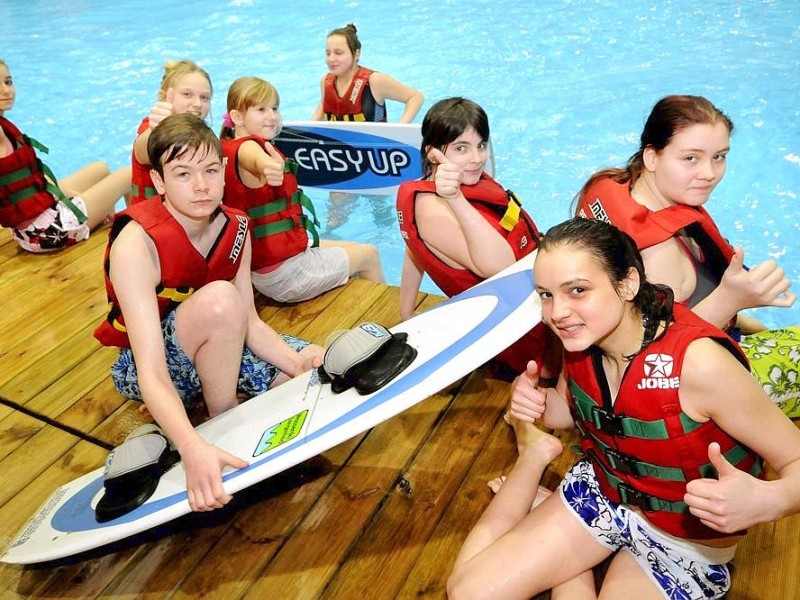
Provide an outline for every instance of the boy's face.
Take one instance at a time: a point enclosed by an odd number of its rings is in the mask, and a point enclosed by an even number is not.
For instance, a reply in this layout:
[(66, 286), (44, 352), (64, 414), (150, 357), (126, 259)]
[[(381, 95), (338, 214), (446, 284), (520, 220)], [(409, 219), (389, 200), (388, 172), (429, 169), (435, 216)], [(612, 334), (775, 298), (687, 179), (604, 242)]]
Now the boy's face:
[(224, 168), (220, 157), (213, 149), (201, 148), (195, 151), (188, 151), (163, 166), (163, 176), (159, 175), (155, 170), (151, 171), (153, 182), (157, 190), (165, 200), (167, 207), (172, 209), (173, 214), (177, 213), (194, 220), (206, 219), (214, 213), (222, 200), (224, 184)]

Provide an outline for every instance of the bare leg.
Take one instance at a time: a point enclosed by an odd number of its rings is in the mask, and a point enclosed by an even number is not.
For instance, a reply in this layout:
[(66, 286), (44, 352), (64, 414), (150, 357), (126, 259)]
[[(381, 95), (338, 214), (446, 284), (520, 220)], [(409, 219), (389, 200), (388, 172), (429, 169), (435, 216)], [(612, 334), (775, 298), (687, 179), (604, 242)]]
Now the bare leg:
[(645, 573), (632, 556), (627, 551), (620, 551), (612, 559), (604, 579), (599, 598), (635, 598), (644, 600), (649, 599), (660, 599), (664, 597), (663, 593)]
[(238, 290), (228, 281), (216, 281), (206, 285), (195, 293), (177, 309), (176, 322), (176, 333), (182, 348), (195, 365), (200, 378), (209, 415), (213, 417), (238, 405), (236, 391), (247, 325), (247, 313)]
[(385, 283), (379, 254), (377, 248), (370, 244), (324, 240), (320, 242), (320, 246), (338, 246), (343, 248), (347, 252), (350, 274), (371, 281), (379, 283)]
[(557, 494), (551, 494), (531, 511), (540, 478), (547, 464), (562, 452), (561, 442), (530, 424), (514, 423), (520, 455), (507, 478), (468, 537), (457, 558), (447, 586), (450, 599), (475, 598), (527, 598), (567, 582), (591, 569), (609, 555), (610, 551), (596, 542), (571, 513)]
[(109, 175), (110, 171), (105, 162), (97, 161), (85, 166), (71, 174), (59, 180), (59, 185), (63, 191), (69, 195), (79, 195)]
[(498, 490), (496, 495), (466, 539), (456, 559), (455, 566), (469, 560), (509, 530), (530, 512), (538, 491), (539, 483), (547, 465), (560, 455), (563, 450), (561, 443), (557, 438), (543, 432), (531, 423), (523, 423), (512, 419), (515, 430), (519, 452), (519, 457), (510, 473)]
[(122, 167), (87, 189), (80, 191), (80, 195), (85, 202), (88, 214), (88, 223), (92, 230), (109, 216), (114, 214), (114, 207), (117, 200), (130, 194), (131, 186), (131, 167)]
[[(550, 596), (551, 600), (596, 600), (597, 596), (595, 589), (594, 575), (592, 570), (589, 570), (565, 583), (559, 585), (553, 588)], [(540, 504), (554, 492), (540, 485), (531, 507), (531, 510)], [(490, 481), (488, 484), (494, 493), (498, 492), (500, 488), (506, 480), (506, 476), (501, 476)]]

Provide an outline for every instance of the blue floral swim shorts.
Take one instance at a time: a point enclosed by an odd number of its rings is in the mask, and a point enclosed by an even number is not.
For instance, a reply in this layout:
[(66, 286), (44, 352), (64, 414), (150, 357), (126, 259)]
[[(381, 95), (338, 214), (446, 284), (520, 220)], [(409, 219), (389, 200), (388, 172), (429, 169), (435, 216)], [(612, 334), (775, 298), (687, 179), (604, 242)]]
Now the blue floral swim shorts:
[[(180, 346), (175, 330), (175, 316), (177, 311), (172, 311), (162, 323), (162, 327), (168, 371), (175, 388), (187, 408), (201, 392), (202, 388), (196, 368)], [(253, 397), (267, 391), (279, 372), (278, 368), (255, 355), (249, 348), (244, 347), (237, 387), (238, 392), (248, 397)], [(138, 380), (138, 374), (131, 349), (122, 348), (116, 361), (112, 364), (111, 373), (114, 384), (119, 393), (128, 398), (141, 401), (141, 392)], [(283, 334), (283, 338), (294, 350), (299, 351), (308, 346), (311, 342)]]
[(579, 521), (601, 545), (613, 551), (624, 550), (630, 553), (639, 565), (663, 593), (664, 597), (673, 600), (685, 600), (723, 598), (730, 587), (730, 572), (727, 563), (733, 558), (735, 547), (715, 548), (684, 540), (657, 529), (638, 513), (625, 506), (614, 503), (604, 496), (597, 481), (593, 467), (588, 460), (582, 460), (570, 469), (560, 487), (561, 499)]

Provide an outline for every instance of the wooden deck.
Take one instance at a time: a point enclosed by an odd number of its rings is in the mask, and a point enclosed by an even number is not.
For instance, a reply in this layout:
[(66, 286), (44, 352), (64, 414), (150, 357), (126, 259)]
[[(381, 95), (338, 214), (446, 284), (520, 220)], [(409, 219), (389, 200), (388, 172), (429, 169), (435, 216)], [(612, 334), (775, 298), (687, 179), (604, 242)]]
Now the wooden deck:
[[(381, 425), (277, 477), (240, 492), (228, 507), (210, 514), (191, 515), (127, 541), (64, 561), (32, 566), (0, 565), (0, 598), (183, 597), (308, 599), (313, 598), (443, 598), (447, 574), (466, 534), (490, 499), (486, 481), (506, 470), (514, 457), (513, 434), (501, 418), (508, 395), (508, 384), (484, 366), (456, 384)], [(99, 230), (86, 242), (51, 257), (21, 253), (4, 229), (0, 233), (0, 549), (4, 549), (35, 510), (56, 487), (103, 464), (107, 451), (144, 420), (134, 404), (115, 392), (107, 372), (116, 352), (100, 346), (91, 335), (106, 309), (100, 268), (107, 234)], [(260, 315), (278, 330), (323, 344), (329, 332), (372, 319), (390, 327), (399, 320), (397, 288), (356, 281), (304, 304), (282, 306), (263, 301)], [(737, 551), (732, 599), (800, 599), (800, 516), (753, 529)], [(547, 476), (546, 483), (553, 488), (572, 458), (567, 452)], [(421, 307), (432, 306), (442, 298), (420, 294)], [(401, 476), (411, 484), (410, 494), (397, 485)]]

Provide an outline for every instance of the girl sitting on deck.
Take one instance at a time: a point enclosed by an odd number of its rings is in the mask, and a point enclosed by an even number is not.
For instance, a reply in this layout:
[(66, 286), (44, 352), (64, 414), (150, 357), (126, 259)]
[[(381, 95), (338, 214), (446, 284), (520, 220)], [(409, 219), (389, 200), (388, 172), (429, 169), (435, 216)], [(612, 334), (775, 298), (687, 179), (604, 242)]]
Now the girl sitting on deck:
[(130, 169), (126, 167), (111, 173), (104, 162), (93, 162), (59, 181), (37, 155), (37, 151), (47, 153), (48, 149), (35, 140), (23, 134), (4, 114), (14, 106), (16, 91), (7, 63), (0, 59), (0, 226), (11, 228), (13, 239), (25, 250), (36, 253), (52, 252), (72, 245), (88, 238), (91, 231), (113, 213), (115, 202), (130, 193)]
[(729, 331), (735, 336), (741, 331), (741, 344), (750, 359), (754, 375), (770, 396), (789, 416), (800, 417), (800, 325), (771, 332), (757, 319), (738, 313), (745, 309), (767, 306), (791, 307), (797, 296), (789, 290), (791, 282), (773, 260), (767, 260), (749, 270), (745, 267), (743, 249), (731, 247), (703, 206), (725, 174), (733, 125), (729, 117), (703, 97), (679, 95), (663, 97), (653, 108), (642, 131), (640, 147), (624, 169), (607, 169), (592, 175), (578, 195), (577, 214), (611, 222), (633, 237), (642, 253), (648, 277), (673, 289), (676, 299), (710, 322)]
[[(438, 101), (428, 111), (423, 120), (421, 150), (424, 178), (402, 183), (398, 189), (396, 207), (401, 234), (407, 245), (401, 277), (400, 313), (404, 320), (413, 315), (422, 278), (425, 272), (449, 298), (494, 275), (534, 250), (538, 246), (539, 230), (512, 191), (506, 190), (485, 171), (490, 133), (488, 118), (482, 107), (468, 99), (455, 97)], [(524, 371), (526, 363), (532, 356), (540, 356), (545, 346), (546, 328), (542, 324), (500, 356), (516, 374)]]
[[(326, 291), (345, 284), (352, 275), (383, 284), (384, 279), (378, 251), (373, 245), (353, 242), (320, 240), (315, 227), (316, 218), (311, 200), (298, 188), (296, 176), (297, 164), (286, 157), (270, 143), (281, 128), (280, 101), (278, 93), (272, 84), (257, 77), (242, 77), (232, 83), (228, 92), (226, 113), (220, 136), (225, 157), (225, 204), (247, 212), (250, 216), (253, 248), (252, 269), (252, 284), (259, 292), (279, 302), (297, 302), (313, 298)], [(304, 213), (304, 209), (311, 214), (311, 218)]]
[(205, 70), (190, 60), (166, 61), (156, 104), (152, 107), (148, 116), (143, 119), (138, 129), (132, 152), (132, 204), (138, 203), (158, 194), (150, 177), (151, 165), (148, 158), (147, 145), (151, 130), (167, 116), (173, 114), (192, 113), (204, 120), (208, 114), (213, 91), (210, 76)]
[[(800, 511), (800, 431), (770, 401), (748, 372), (747, 359), (730, 337), (680, 304), (673, 304), (671, 288), (646, 281), (642, 258), (630, 236), (602, 221), (576, 218), (551, 228), (541, 241), (533, 272), (545, 322), (561, 338), (565, 351), (565, 367), (556, 388), (540, 389), (534, 361), (514, 385), (510, 412), (520, 457), (463, 545), (448, 583), (450, 598), (529, 598), (554, 587), (552, 598), (596, 598), (591, 568), (611, 556), (600, 594), (609, 598), (722, 598), (731, 586), (728, 564), (747, 528)], [(532, 508), (544, 468), (563, 451), (560, 442), (535, 427), (539, 419), (547, 428), (579, 428), (583, 457), (567, 473), (558, 491)], [(777, 473), (775, 480), (763, 480), (762, 456)]]

